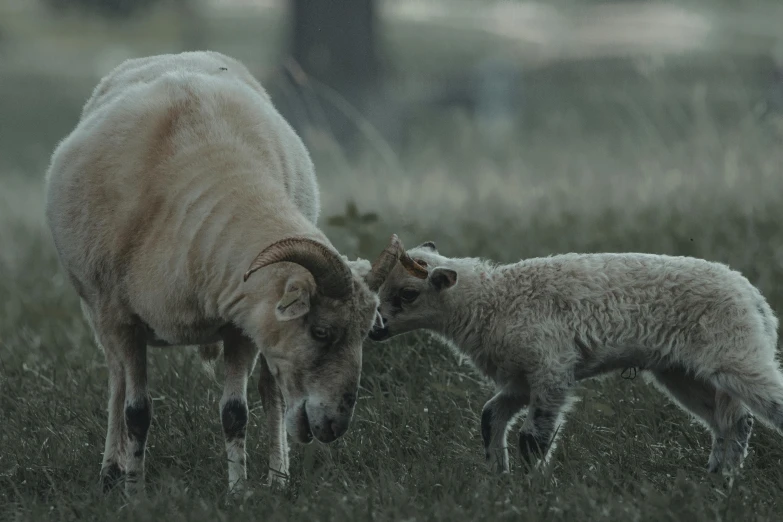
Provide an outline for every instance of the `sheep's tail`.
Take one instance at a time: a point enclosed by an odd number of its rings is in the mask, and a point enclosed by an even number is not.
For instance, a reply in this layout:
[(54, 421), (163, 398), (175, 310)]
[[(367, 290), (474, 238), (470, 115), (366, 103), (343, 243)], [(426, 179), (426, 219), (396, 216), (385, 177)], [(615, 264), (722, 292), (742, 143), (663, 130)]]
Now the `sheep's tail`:
[(215, 343), (207, 344), (198, 346), (198, 352), (205, 370), (214, 378), (215, 364), (222, 353), (223, 350), (222, 343)]

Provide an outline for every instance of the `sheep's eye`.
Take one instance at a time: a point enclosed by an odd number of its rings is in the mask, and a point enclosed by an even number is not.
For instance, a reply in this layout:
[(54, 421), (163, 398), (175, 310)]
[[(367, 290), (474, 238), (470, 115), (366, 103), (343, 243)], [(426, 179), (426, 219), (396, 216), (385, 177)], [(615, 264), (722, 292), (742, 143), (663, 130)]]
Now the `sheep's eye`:
[(330, 332), (329, 332), (328, 328), (317, 326), (311, 327), (311, 334), (314, 339), (321, 341), (328, 341), (329, 337)]
[(402, 300), (409, 303), (412, 302), (419, 296), (420, 292), (417, 290), (409, 288), (406, 288), (401, 290), (399, 295)]
[(427, 262), (421, 259), (414, 259), (415, 262), (421, 266), (425, 268), (429, 266), (428, 265)]

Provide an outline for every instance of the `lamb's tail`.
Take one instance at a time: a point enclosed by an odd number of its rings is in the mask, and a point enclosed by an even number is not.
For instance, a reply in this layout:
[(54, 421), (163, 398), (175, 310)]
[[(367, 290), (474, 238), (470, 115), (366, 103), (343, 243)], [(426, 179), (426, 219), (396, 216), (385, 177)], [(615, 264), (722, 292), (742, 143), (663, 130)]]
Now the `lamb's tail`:
[(745, 403), (752, 412), (764, 423), (783, 434), (783, 374), (773, 363), (752, 368), (737, 368), (715, 374), (711, 379), (712, 383), (719, 389), (723, 389), (731, 395)]

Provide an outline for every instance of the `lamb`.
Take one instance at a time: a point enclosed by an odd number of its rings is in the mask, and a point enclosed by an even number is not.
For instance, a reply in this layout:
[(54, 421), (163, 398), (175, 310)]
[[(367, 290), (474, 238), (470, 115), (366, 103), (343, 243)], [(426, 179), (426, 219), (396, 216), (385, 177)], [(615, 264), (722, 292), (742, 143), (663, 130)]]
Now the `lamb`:
[(718, 263), (695, 258), (637, 253), (564, 254), (523, 260), (514, 264), (500, 265), (478, 258), (448, 258), (438, 253), (435, 242), (426, 242), (409, 251), (388, 249), (382, 255), (399, 261), (379, 289), (382, 319), (368, 336), (378, 342), (417, 329), (429, 330), (467, 357), (481, 374), (495, 383), (498, 391), (483, 407), (481, 429), (487, 463), (500, 473), (509, 471), (506, 433), (518, 413), (528, 407), (519, 435), (520, 453), (528, 469), (547, 463), (577, 382), (618, 370), (635, 368), (712, 432), (713, 442), (707, 470), (733, 476), (745, 460), (755, 415), (778, 432), (783, 431), (783, 378), (776, 357), (778, 319), (760, 292), (740, 273)]
[(270, 429), (270, 480), (278, 480), (288, 469), (286, 433), (301, 443), (331, 442), (346, 433), (353, 414), (361, 372), (363, 341), (377, 317), (378, 297), (374, 293), (390, 266), (342, 257), (318, 227), (319, 192), (311, 159), (302, 141), (274, 107), (268, 94), (241, 63), (217, 52), (188, 52), (126, 60), (101, 80), (86, 103), (76, 128), (55, 148), (46, 177), (46, 216), (60, 263), (81, 299), (83, 312), (105, 354), (109, 373), (108, 426), (100, 478), (104, 490), (111, 489), (124, 475), (127, 495), (143, 493), (145, 448), (153, 411), (147, 379), (147, 346), (201, 346), (202, 357), (216, 357), (222, 348), (226, 378), (220, 406), (228, 462), (228, 485), (235, 494), (246, 486), (247, 383), (258, 359), (261, 368), (260, 389)]

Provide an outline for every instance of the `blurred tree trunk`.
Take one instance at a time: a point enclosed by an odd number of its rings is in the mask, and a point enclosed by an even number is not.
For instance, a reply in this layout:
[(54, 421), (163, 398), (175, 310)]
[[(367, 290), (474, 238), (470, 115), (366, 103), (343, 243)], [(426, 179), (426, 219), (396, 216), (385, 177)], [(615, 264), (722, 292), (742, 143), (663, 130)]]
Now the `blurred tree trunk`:
[(355, 89), (359, 91), (376, 80), (379, 70), (376, 48), (376, 19), (375, 0), (291, 0), (293, 26), (292, 32), (291, 55), (301, 68), (309, 75), (346, 95)]
[[(289, 78), (293, 78), (297, 93), (294, 98), (286, 96), (298, 106), (291, 108), (292, 125), (300, 128), (308, 126), (325, 127), (342, 145), (348, 145), (352, 138), (356, 137), (357, 125), (355, 115), (350, 115), (354, 110), (366, 117), (378, 96), (381, 73), (377, 37), (377, 13), (375, 0), (289, 0), (290, 30), (288, 55), (295, 63), (294, 68), (317, 83), (305, 81), (293, 71), (289, 70)], [(346, 101), (351, 110), (346, 110)]]
[(206, 25), (200, 10), (201, 8), (199, 0), (175, 0), (175, 4), (180, 20), (181, 42), (183, 50), (190, 51), (201, 50), (205, 48), (206, 36)]

